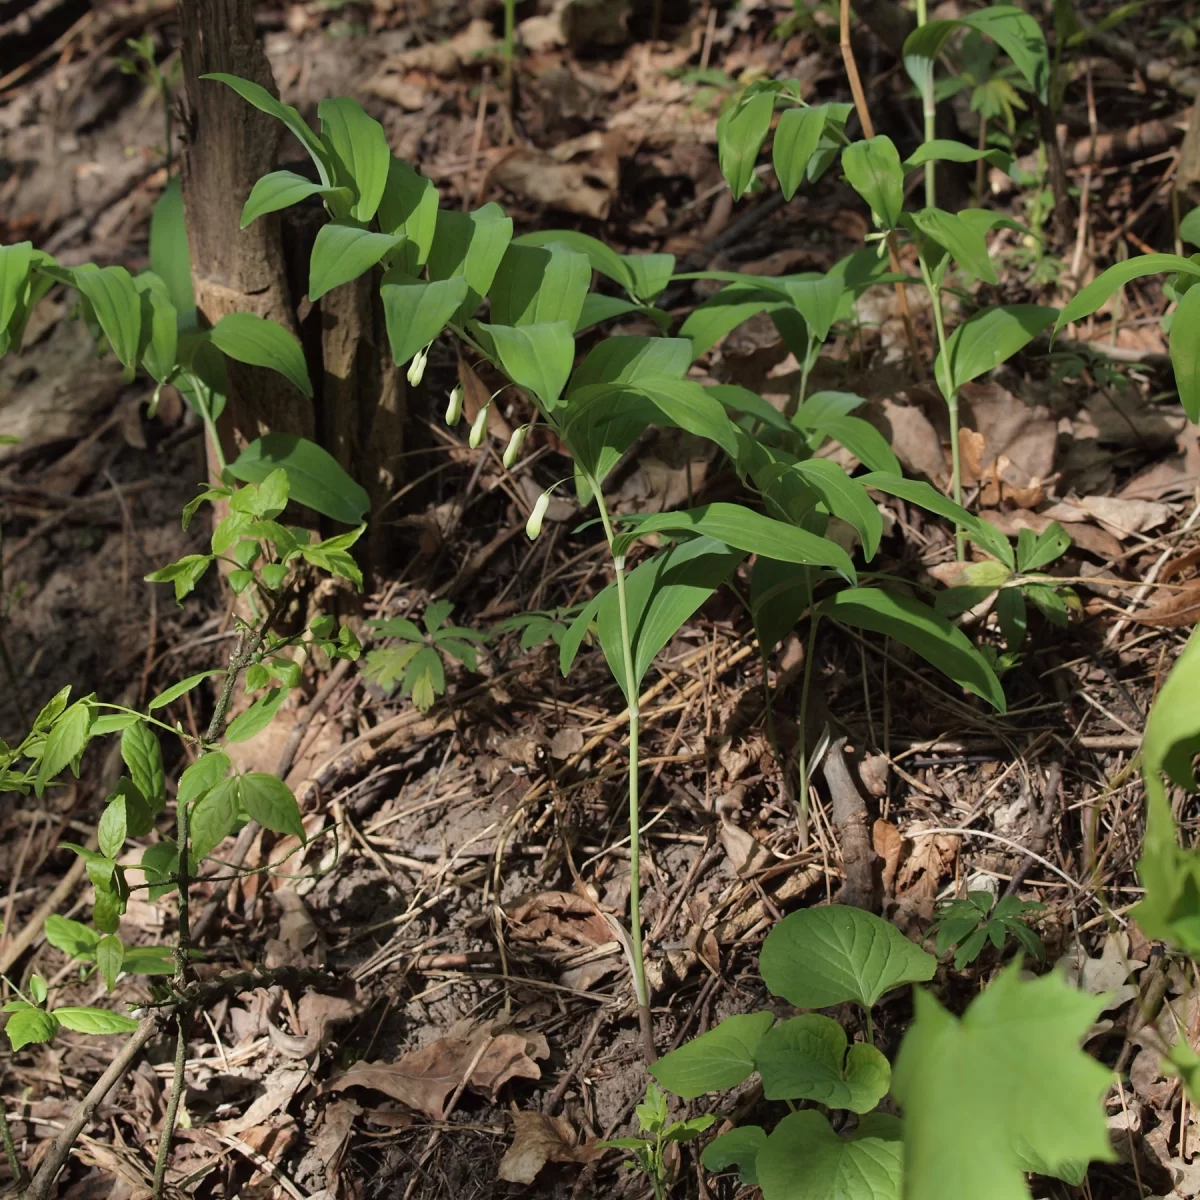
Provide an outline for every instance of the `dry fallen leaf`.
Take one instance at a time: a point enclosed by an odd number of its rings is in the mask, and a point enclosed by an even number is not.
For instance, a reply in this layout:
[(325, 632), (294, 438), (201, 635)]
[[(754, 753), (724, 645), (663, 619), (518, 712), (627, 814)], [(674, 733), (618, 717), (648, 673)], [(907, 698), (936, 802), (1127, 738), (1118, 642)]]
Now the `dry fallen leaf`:
[(932, 899), (939, 891), (942, 878), (950, 871), (957, 856), (962, 841), (958, 836), (937, 834), (912, 837), (912, 851), (903, 861), (897, 876), (896, 893), (900, 896), (913, 901)]
[(612, 201), (612, 188), (596, 186), (597, 170), (587, 165), (558, 162), (548, 154), (531, 147), (518, 147), (505, 153), (491, 168), (490, 177), (496, 184), (528, 200), (551, 207), (595, 219), (605, 219)]
[(452, 75), (462, 66), (481, 63), (486, 52), (498, 49), (498, 42), (490, 22), (483, 19), (477, 19), (448, 41), (441, 42), (433, 41), (395, 55), (386, 61), (383, 69), (405, 70), (426, 70), (443, 75)]
[(498, 1174), (501, 1181), (530, 1185), (547, 1162), (588, 1162), (600, 1156), (604, 1150), (595, 1146), (575, 1146), (573, 1130), (562, 1117), (552, 1117), (536, 1112), (513, 1111), (512, 1115), (514, 1126), (513, 1142), (501, 1161)]
[(220, 1133), (237, 1137), (253, 1127), (263, 1125), (267, 1119), (286, 1107), (309, 1076), (308, 1069), (287, 1067), (273, 1070), (264, 1082), (264, 1091), (249, 1106), (244, 1114), (240, 1117), (219, 1123), (216, 1127)]
[(1192, 579), (1183, 584), (1178, 590), (1162, 591), (1158, 600), (1148, 607), (1130, 614), (1129, 619), (1145, 625), (1166, 628), (1190, 627), (1200, 622), (1200, 579)]
[(608, 944), (614, 937), (612, 926), (596, 909), (595, 904), (571, 892), (545, 891), (519, 900), (506, 909), (506, 914), (512, 925), (512, 937), (526, 942), (537, 941), (547, 950), (564, 951), (577, 950), (580, 946), (595, 947)]
[(1115, 538), (1124, 539), (1160, 526), (1171, 519), (1172, 511), (1168, 505), (1146, 500), (1122, 498), (1110, 496), (1090, 496), (1057, 503), (1040, 514), (1047, 519), (1067, 523), (1092, 519)]
[(460, 1086), (486, 1038), (487, 1043), (466, 1085), (494, 1100), (498, 1088), (512, 1078), (540, 1079), (542, 1073), (530, 1054), (544, 1054), (545, 1043), (514, 1033), (504, 1033), (494, 1037), (485, 1030), (480, 1030), (471, 1038), (443, 1037), (420, 1049), (405, 1054), (392, 1063), (359, 1061), (326, 1086), (326, 1090), (341, 1091), (351, 1087), (361, 1087), (380, 1092), (436, 1120), (444, 1119), (447, 1099)]
[(1138, 986), (1125, 982), (1147, 964), (1143, 961), (1129, 958), (1129, 934), (1122, 932), (1110, 933), (1105, 938), (1100, 957), (1090, 958), (1078, 944), (1073, 942), (1062, 959), (1068, 980), (1084, 991), (1094, 995), (1105, 995), (1106, 1000), (1102, 1012), (1118, 1007), (1139, 994)]
[(893, 894), (901, 855), (904, 845), (904, 839), (896, 826), (884, 819), (877, 819), (873, 826), (873, 848), (883, 863), (881, 880), (884, 894), (889, 897)]
[(719, 832), (721, 843), (736, 873), (740, 876), (753, 874), (777, 860), (777, 856), (745, 830), (727, 820), (722, 820)]

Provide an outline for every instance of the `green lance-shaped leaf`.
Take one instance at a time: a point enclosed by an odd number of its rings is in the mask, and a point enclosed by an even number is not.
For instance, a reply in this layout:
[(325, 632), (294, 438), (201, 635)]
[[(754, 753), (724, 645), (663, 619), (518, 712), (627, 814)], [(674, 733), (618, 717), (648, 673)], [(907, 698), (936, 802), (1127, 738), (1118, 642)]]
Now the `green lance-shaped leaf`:
[(32, 242), (26, 241), (0, 247), (0, 333), (6, 330), (24, 295), (32, 261)]
[(1194, 701), (1200, 685), (1200, 629), (1192, 635), (1160, 690), (1148, 717), (1143, 742), (1143, 774), (1147, 797), (1147, 827), (1137, 871), (1146, 894), (1132, 913), (1148, 936), (1167, 941), (1190, 954), (1200, 954), (1200, 853), (1180, 846), (1164, 779), (1191, 792), (1197, 790), (1193, 761), (1200, 748), (1200, 708)]
[(849, 555), (833, 543), (807, 531), (771, 518), (740, 505), (718, 502), (689, 510), (657, 514), (639, 522), (633, 531), (619, 536), (614, 547), (616, 554), (624, 554), (636, 538), (657, 532), (702, 534), (749, 553), (761, 554), (784, 561), (829, 567), (850, 582), (857, 578)]
[(158, 383), (165, 383), (178, 368), (178, 339), (179, 317), (169, 298), (166, 285), (155, 274), (148, 272), (133, 279), (141, 297), (142, 313), (142, 330), (138, 356), (142, 365)]
[(870, 139), (851, 143), (842, 151), (842, 168), (850, 184), (868, 204), (884, 228), (891, 229), (897, 227), (903, 207), (903, 171), (898, 151), (891, 139), (883, 134)]
[(246, 741), (260, 733), (273, 719), (290, 689), (282, 687), (272, 687), (230, 723), (225, 734), (226, 741), (231, 744)]
[(80, 922), (65, 918), (57, 914), (46, 917), (44, 928), (45, 938), (48, 943), (74, 959), (81, 961), (93, 961), (100, 938), (90, 927)]
[(305, 147), (318, 170), (323, 184), (330, 187), (335, 184), (330, 152), (293, 106), (283, 104), (262, 86), (251, 81), (226, 73), (211, 73), (200, 77), (205, 80), (214, 80), (224, 83), (255, 107), (282, 122)]
[(672, 278), (676, 261), (675, 255), (667, 253), (646, 253), (644, 254), (627, 254), (620, 256), (632, 279), (632, 296), (644, 304), (649, 304), (665, 290)]
[(394, 361), (400, 366), (405, 365), (422, 349), (435, 339), (455, 317), (470, 291), (466, 279), (460, 276), (432, 282), (417, 280), (389, 270), (380, 289), (383, 302), (389, 341)]
[(571, 373), (575, 348), (572, 324), (560, 321), (515, 327), (493, 324), (483, 324), (478, 327), (491, 339), (502, 368), (517, 386), (531, 392), (549, 411), (555, 408)]
[(586, 256), (593, 269), (615, 282), (631, 296), (636, 298), (636, 288), (633, 273), (624, 256), (618, 254), (597, 238), (574, 230), (543, 230), (523, 234), (513, 240), (518, 245), (547, 246), (556, 243)]
[[(647, 311), (640, 304), (622, 298), (589, 291), (585, 298), (574, 329), (576, 334), (582, 333), (598, 324), (634, 313)], [(648, 311), (647, 315), (659, 314), (662, 310), (654, 309)]]
[(1200, 246), (1200, 207), (1194, 207), (1179, 223), (1179, 235), (1182, 241), (1194, 246)]
[(52, 1017), (64, 1027), (77, 1032), (95, 1035), (130, 1033), (137, 1029), (139, 1023), (133, 1018), (103, 1009), (84, 1007), (64, 1006), (53, 1010)]
[(512, 221), (496, 203), (490, 203), (471, 213), (443, 209), (437, 213), (435, 236), (428, 260), (428, 272), (431, 280), (442, 280), (460, 276), (466, 279), (468, 286), (466, 296), (455, 318), (455, 323), (462, 324), (471, 317), (490, 288), (505, 252), (512, 239)]
[(149, 712), (153, 712), (168, 705), (196, 687), (204, 681), (215, 676), (223, 674), (220, 669), (214, 669), (195, 674), (177, 682), (152, 699), (147, 706)]
[(267, 434), (250, 443), (228, 468), (235, 478), (248, 483), (261, 483), (275, 470), (282, 469), (287, 476), (290, 499), (343, 524), (356, 525), (363, 520), (369, 508), (369, 498), (365, 490), (355, 482), (326, 450), (312, 442), (293, 434)]
[(828, 459), (815, 457), (797, 462), (790, 470), (818, 493), (829, 512), (852, 525), (861, 537), (865, 556), (868, 561), (875, 556), (883, 531), (883, 522), (881, 514), (863, 486), (840, 466)]
[(189, 848), (192, 859), (197, 863), (203, 860), (233, 830), (238, 818), (238, 777), (230, 777), (222, 780), (205, 792), (195, 804), (191, 814)]
[(764, 1035), (755, 1052), (756, 1064), (763, 1081), (764, 1095), (769, 1100), (813, 1100), (827, 1107), (862, 1113), (869, 1112), (886, 1094), (890, 1085), (890, 1066), (885, 1056), (871, 1044), (859, 1043), (849, 1047), (846, 1032), (838, 1022), (817, 1013), (808, 1013), (777, 1024)]
[(596, 344), (573, 372), (565, 401), (570, 406), (573, 397), (584, 389), (602, 384), (615, 386), (636, 385), (664, 380), (680, 380), (686, 375), (692, 359), (691, 345), (686, 337), (672, 338), (633, 336), (617, 336), (604, 339)]
[(379, 122), (367, 115), (356, 101), (344, 96), (324, 99), (318, 104), (318, 116), (321, 123), (322, 141), (328, 148), (337, 185), (353, 187), (356, 197), (348, 214), (359, 222), (368, 222), (376, 215), (386, 184), (391, 158), (385, 132)]
[[(109, 993), (114, 990), (125, 956), (125, 948), (119, 937), (110, 934), (101, 938), (97, 945), (96, 954), (96, 962)], [(66, 1021), (62, 1021), (69, 1028), (75, 1028)], [(103, 1010), (82, 1010), (86, 1011), (105, 1011)], [(62, 1020), (61, 1013), (58, 1018)], [(114, 1015), (106, 1013), (106, 1016)]]
[(1004, 362), (1052, 324), (1057, 310), (1039, 305), (1016, 305), (988, 308), (983, 310), (958, 326), (948, 338), (945, 357), (939, 352), (935, 363), (935, 374), (941, 387), (953, 391)]
[(1169, 348), (1181, 404), (1191, 421), (1200, 421), (1200, 287), (1194, 285), (1184, 293), (1172, 318)]
[(769, 130), (776, 96), (771, 92), (756, 92), (731, 104), (719, 117), (717, 127), (719, 166), (729, 185), (735, 200), (740, 199), (750, 186), (754, 173), (756, 160)]
[(1032, 1156), (1054, 1175), (1080, 1161), (1115, 1159), (1108, 1137), (1102, 1099), (1112, 1080), (1111, 1071), (1080, 1050), (1079, 1043), (1098, 1016), (1105, 999), (1072, 988), (1057, 972), (1025, 982), (1015, 962), (972, 1002), (960, 1020), (945, 1010), (930, 993), (918, 990), (914, 995), (915, 1020), (905, 1037), (894, 1070), (893, 1091), (904, 1109), (905, 1197), (914, 1200), (1029, 1200), (1024, 1168)]
[(763, 945), (760, 960), (762, 978), (769, 990), (799, 1008), (817, 1009), (848, 1001), (854, 1002), (870, 1010), (886, 992), (904, 983), (922, 982), (932, 978), (938, 962), (888, 922), (862, 909), (835, 905), (792, 912), (772, 928)]
[(190, 254), (181, 186), (177, 175), (170, 179), (152, 211), (149, 238), (149, 262), (151, 271), (163, 281), (170, 301), (176, 312), (180, 329), (193, 329), (196, 324), (196, 309), (192, 279)]
[(779, 281), (792, 304), (804, 319), (812, 339), (819, 343), (824, 342), (838, 316), (846, 289), (844, 280), (838, 273), (830, 272), (823, 275), (812, 274), (803, 276), (785, 277)]
[(740, 280), (725, 287), (698, 306), (685, 320), (679, 331), (681, 336), (692, 341), (692, 358), (698, 358), (735, 328), (762, 312), (773, 312), (789, 300), (774, 287), (759, 281)]
[(99, 268), (89, 263), (74, 270), (74, 284), (90, 303), (102, 330), (108, 339), (118, 360), (126, 367), (131, 367), (136, 361), (141, 340), (142, 308), (140, 295), (128, 271), (124, 267), (114, 266)]
[(720, 1172), (734, 1166), (738, 1168), (740, 1182), (754, 1187), (758, 1182), (756, 1164), (757, 1156), (766, 1142), (767, 1134), (760, 1126), (750, 1125), (736, 1128), (712, 1140), (705, 1148), (702, 1154), (702, 1163), (709, 1171)]
[(955, 215), (936, 208), (926, 208), (911, 214), (911, 220), (920, 232), (943, 248), (968, 272), (987, 283), (996, 284), (998, 280), (988, 252), (987, 244), (983, 232)]
[(77, 761), (87, 744), (95, 711), (87, 700), (80, 700), (66, 709), (55, 721), (46, 738), (34, 783), (35, 793), (40, 799), (46, 786), (53, 781), (63, 770)]
[(735, 385), (714, 385), (707, 390), (732, 414), (750, 416), (767, 426), (789, 435), (794, 428), (777, 408), (760, 396), (746, 388)]
[(322, 226), (315, 239), (310, 260), (308, 298), (315, 301), (332, 289), (355, 279), (373, 267), (400, 242), (401, 236), (372, 232), (354, 225), (335, 221)]
[(578, 321), (591, 282), (592, 268), (586, 256), (573, 250), (553, 245), (543, 247), (509, 244), (489, 289), (491, 322), (499, 325), (516, 326), (565, 321), (574, 328)]
[(935, 63), (949, 37), (959, 28), (972, 28), (987, 35), (1000, 45), (1043, 103), (1047, 102), (1050, 70), (1049, 55), (1044, 35), (1036, 19), (1015, 5), (995, 4), (956, 20), (934, 20), (913, 31), (904, 42), (903, 53), (906, 70), (920, 92), (932, 88)]
[(262, 216), (291, 207), (313, 196), (319, 196), (336, 201), (348, 209), (352, 199), (352, 191), (348, 188), (330, 187), (310, 180), (292, 171), (280, 170), (261, 177), (254, 185), (243, 207), (239, 225), (243, 229)]
[(708, 1032), (690, 1040), (656, 1061), (649, 1069), (654, 1078), (667, 1090), (687, 1099), (737, 1086), (754, 1072), (756, 1049), (774, 1021), (774, 1015), (768, 1011), (729, 1016)]
[(817, 150), (825, 127), (826, 113), (822, 107), (806, 107), (785, 109), (778, 122), (773, 141), (772, 154), (774, 170), (785, 198), (790, 200), (806, 177), (809, 164)]
[(982, 150), (952, 139), (935, 139), (921, 144), (904, 162), (903, 166), (906, 173), (918, 168), (931, 161), (946, 161), (958, 163), (969, 163), (984, 160), (1006, 172), (1010, 170), (1013, 164), (1012, 156), (1001, 150), (992, 148)]
[(277, 323), (250, 313), (238, 312), (225, 314), (210, 331), (211, 342), (227, 356), (243, 363), (272, 369), (285, 376), (306, 396), (312, 398), (313, 392), (302, 348), (294, 336)]
[(913, 598), (877, 588), (854, 588), (835, 593), (820, 602), (817, 611), (822, 615), (844, 624), (890, 636), (913, 650), (960, 686), (988, 701), (997, 711), (1005, 712), (1006, 704), (1002, 686), (988, 662), (959, 629), (927, 605)]
[(887, 1114), (875, 1113), (864, 1117), (848, 1138), (839, 1137), (823, 1114), (812, 1109), (786, 1114), (768, 1136), (755, 1158), (755, 1171), (765, 1200), (900, 1200), (903, 1151), (900, 1120)]
[(626, 576), (627, 605), (634, 655), (634, 678), (631, 684), (625, 676), (618, 597), (615, 584), (603, 590), (595, 610), (599, 640), (609, 666), (627, 700), (632, 703), (655, 656), (723, 582), (727, 581), (745, 553), (703, 536), (679, 544), (642, 563)]
[(242, 807), (250, 817), (266, 828), (278, 833), (291, 834), (305, 842), (306, 837), (297, 801), (290, 788), (278, 776), (262, 773), (249, 773), (239, 778), (239, 796)]
[(430, 180), (393, 155), (390, 161), (387, 179), (377, 215), (380, 228), (384, 233), (401, 235), (405, 240), (397, 256), (400, 265), (407, 274), (415, 275), (428, 259), (435, 238), (439, 200), (437, 188)]
[(1158, 273), (1181, 273), (1200, 277), (1200, 263), (1191, 258), (1166, 253), (1143, 255), (1120, 262), (1109, 268), (1074, 296), (1058, 315), (1054, 328), (1055, 334), (1066, 324), (1079, 320), (1094, 313), (1121, 287), (1135, 279)]
[(227, 755), (221, 752), (208, 752), (200, 757), (183, 771), (178, 784), (178, 804), (188, 804), (195, 800), (224, 779), (231, 765), (231, 761)]
[(129, 770), (130, 777), (145, 799), (156, 813), (165, 805), (165, 777), (160, 743), (154, 730), (146, 723), (140, 721), (124, 729), (120, 746), (122, 757)]
[(1011, 569), (1015, 567), (1015, 557), (1009, 540), (988, 522), (972, 514), (924, 481), (903, 478), (899, 473), (874, 471), (858, 478), (863, 485), (898, 497), (954, 522), (964, 530), (969, 538)]
[(760, 555), (755, 561), (751, 574), (750, 598), (752, 618), (761, 653), (768, 656), (811, 606), (814, 584), (822, 575), (811, 567), (777, 561)]

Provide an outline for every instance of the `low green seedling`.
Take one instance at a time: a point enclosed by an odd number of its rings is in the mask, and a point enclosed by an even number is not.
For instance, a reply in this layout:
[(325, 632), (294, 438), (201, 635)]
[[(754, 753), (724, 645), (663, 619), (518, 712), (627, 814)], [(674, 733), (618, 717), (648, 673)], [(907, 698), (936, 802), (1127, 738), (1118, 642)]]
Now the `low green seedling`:
[(439, 600), (428, 605), (423, 615), (424, 631), (410, 620), (401, 617), (367, 622), (377, 637), (400, 638), (400, 644), (374, 648), (365, 654), (363, 675), (387, 691), (393, 691), (399, 684), (402, 695), (411, 695), (414, 705), (422, 712), (427, 712), (446, 689), (445, 660), (458, 661), (473, 673), (478, 670), (479, 646), (486, 641), (486, 635), (471, 629), (446, 623), (454, 607), (451, 601)]
[(715, 1118), (709, 1115), (678, 1121), (669, 1120), (666, 1096), (654, 1082), (647, 1083), (645, 1098), (635, 1109), (641, 1135), (606, 1140), (597, 1143), (600, 1147), (626, 1150), (631, 1154), (625, 1165), (629, 1169), (643, 1174), (651, 1185), (656, 1200), (665, 1200), (669, 1190), (669, 1171), (666, 1155), (668, 1146), (694, 1140), (712, 1125)]
[[(1036, 1171), (1078, 1183), (1090, 1159), (1112, 1159), (1101, 1100), (1110, 1073), (1077, 1047), (1103, 1001), (1072, 988), (1057, 974), (1028, 981), (1011, 965), (956, 1019), (922, 988), (914, 989), (915, 1016), (893, 1064), (874, 1044), (872, 1012), (889, 991), (932, 979), (937, 961), (887, 922), (862, 910), (835, 905), (793, 912), (772, 929), (763, 945), (759, 969), (768, 991), (798, 1008), (811, 1010), (853, 1003), (865, 1018), (865, 1040), (852, 1041), (841, 1023), (813, 1010), (779, 1020), (771, 1011), (735, 1015), (651, 1065), (651, 1073), (664, 1088), (687, 1100), (737, 1087), (757, 1073), (765, 1101), (783, 1101), (791, 1110), (772, 1126), (740, 1125), (709, 1142), (701, 1162), (711, 1171), (736, 1170), (741, 1183), (760, 1187), (764, 1200), (903, 1200), (962, 1200), (963, 1196), (1028, 1197), (1025, 1172)], [(890, 1112), (878, 1108), (891, 1093)]]
[(1028, 923), (1027, 914), (1044, 910), (1045, 905), (1012, 896), (998, 898), (989, 890), (969, 892), (966, 897), (950, 901), (939, 909), (936, 920), (928, 932), (936, 938), (937, 953), (942, 956), (955, 947), (954, 968), (960, 970), (975, 961), (989, 941), (998, 952), (1003, 952), (1007, 939), (1012, 938), (1022, 950), (1035, 960), (1045, 959), (1045, 949), (1041, 940)]

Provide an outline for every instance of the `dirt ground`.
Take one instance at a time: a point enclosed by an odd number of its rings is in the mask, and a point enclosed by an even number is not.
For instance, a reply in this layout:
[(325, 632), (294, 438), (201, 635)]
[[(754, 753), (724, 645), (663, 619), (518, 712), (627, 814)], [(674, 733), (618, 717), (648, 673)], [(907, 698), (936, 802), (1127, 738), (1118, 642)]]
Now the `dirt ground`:
[[(275, 771), (295, 720), (308, 722), (288, 777), (304, 809), (308, 849), (260, 835), (245, 865), (272, 869), (219, 892), (202, 971), (255, 966), (329, 969), (338, 987), (267, 987), (223, 997), (194, 1024), (172, 1182), (194, 1197), (441, 1197), (642, 1195), (641, 1184), (593, 1142), (627, 1129), (646, 1082), (625, 961), (608, 916), (625, 914), (629, 884), (621, 701), (596, 648), (563, 679), (552, 643), (522, 649), (519, 633), (500, 632), (427, 715), (346, 668), (313, 670), (290, 718), (246, 746), (240, 765)], [(1136, 900), (1143, 792), (1132, 762), (1151, 700), (1196, 619), (1200, 444), (1177, 402), (1158, 322), (1168, 303), (1156, 286), (1131, 286), (1123, 308), (1078, 327), (1079, 342), (1040, 345), (964, 393), (969, 501), (1008, 532), (1062, 522), (1074, 545), (1055, 567), (1079, 598), (1065, 630), (1035, 618), (1024, 654), (1003, 676), (1010, 711), (998, 717), (895, 644), (823, 627), (814, 651), (793, 634), (770, 669), (778, 742), (794, 755), (803, 654), (815, 652), (816, 715), (845, 746), (871, 812), (884, 912), (915, 937), (928, 929), (938, 899), (985, 885), (1042, 902), (1034, 927), (1086, 988), (1114, 996), (1088, 1046), (1101, 1060), (1130, 1067), (1121, 1162), (1091, 1169), (1088, 1196), (1200, 1195), (1200, 1174), (1184, 1151), (1195, 1120), (1129, 1024), (1162, 959), (1124, 915)], [(656, 31), (649, 4), (588, 4), (564, 25), (560, 5), (523, 3), (512, 139), (506, 141), (498, 5), (311, 2), (261, 7), (259, 26), (283, 98), (311, 117), (321, 96), (352, 93), (455, 206), (501, 201), (521, 228), (580, 227), (622, 249), (674, 252), (679, 270), (732, 269), (765, 275), (823, 269), (863, 243), (869, 216), (832, 175), (787, 205), (771, 189), (734, 207), (717, 169), (714, 121), (729, 83), (748, 69), (799, 79), (806, 99), (848, 97), (827, 5), (798, 22), (790, 0), (745, 0), (737, 6), (664, 0)], [(0, 445), (1, 633), (21, 686), (0, 683), (0, 737), (18, 739), (29, 716), (64, 684), (137, 705), (182, 675), (221, 665), (229, 650), (231, 603), (212, 579), (181, 607), (142, 576), (202, 544), (205, 528), (180, 529), (179, 510), (205, 474), (200, 429), (169, 390), (152, 420), (146, 383), (127, 384), (53, 292), (19, 355), (0, 359)], [(643, 905), (659, 1052), (737, 1012), (775, 1005), (756, 974), (758, 945), (782, 912), (831, 897), (842, 881), (838, 837), (818, 763), (810, 837), (804, 840), (766, 730), (762, 667), (744, 608), (724, 590), (664, 650), (645, 685)], [(28, 238), (67, 261), (146, 265), (148, 214), (165, 181), (162, 112), (143, 84), (117, 67), (127, 38), (148, 33), (167, 64), (178, 58), (172, 5), (97, 3), (0, 4), (0, 242)], [(456, 370), (451, 348), (439, 345), (413, 407), (412, 482), (384, 516), (413, 550), (407, 570), (377, 582), (360, 617), (415, 615), (436, 595), (456, 601), (455, 621), (486, 631), (518, 612), (567, 606), (605, 582), (603, 548), (566, 502), (531, 546), (515, 486), (435, 425)], [(1190, 97), (1108, 53), (1070, 83), (1061, 114), (1072, 182), (1090, 197), (1080, 241), (1035, 249), (1002, 232), (998, 301), (1064, 302), (1069, 284), (1124, 253), (1173, 248), (1170, 184)], [(73, 859), (61, 846), (93, 828), (112, 764), (93, 751), (77, 784), (6, 802), (0, 814), (4, 970), (67, 984), (78, 970), (45, 942), (8, 954)], [(827, 345), (814, 385), (860, 393), (909, 473), (947, 482), (944, 410), (930, 384), (910, 378), (893, 294), (881, 288), (862, 303), (859, 330)], [(171, 1065), (164, 1039), (112, 1095), (78, 1143), (61, 1196), (145, 1197)], [(23, 1161), (34, 1163), (111, 1055), (113, 1040), (65, 1035), (52, 1046), (2, 1054), (4, 1095)], [(738, 481), (685, 439), (661, 435), (614, 481), (620, 509), (732, 496)], [(771, 324), (752, 320), (700, 361), (708, 380), (736, 382), (781, 402), (798, 371)], [(917, 582), (948, 581), (954, 547), (945, 525), (891, 500), (878, 569)], [(919, 111), (887, 52), (865, 31), (858, 50), (884, 133), (919, 141)], [(1103, 132), (1159, 120), (1163, 142), (1112, 158), (1070, 155), (1090, 135), (1088, 89)], [(1145, 52), (1194, 66), (1196, 55), (1159, 28), (1197, 6), (1162, 0), (1134, 19)], [(174, 905), (133, 900), (122, 935), (151, 945), (170, 939)], [(999, 963), (991, 951), (962, 973), (944, 963), (934, 986), (961, 1010)], [(732, 1179), (706, 1176), (689, 1150), (678, 1163), (676, 1196), (739, 1195)], [(537, 1128), (544, 1154), (525, 1182), (511, 1182), (514, 1136)], [(1006, 192), (995, 180), (992, 199), (1032, 223), (1045, 189)], [(904, 996), (883, 1007), (880, 1044), (894, 1050), (910, 1011)], [(202, 729), (212, 700), (199, 690), (172, 717)], [(704, 283), (670, 290), (666, 305), (682, 316), (706, 294)], [(910, 289), (919, 338), (931, 345), (930, 316)], [(125, 978), (116, 1000), (145, 998), (144, 980)], [(92, 979), (73, 988), (83, 1005), (104, 995)], [(973, 165), (945, 185), (970, 196)], [(754, 1111), (747, 1089), (719, 1109)], [(975, 136), (970, 113), (955, 105), (962, 138)], [(86, 889), (58, 911), (86, 912)]]

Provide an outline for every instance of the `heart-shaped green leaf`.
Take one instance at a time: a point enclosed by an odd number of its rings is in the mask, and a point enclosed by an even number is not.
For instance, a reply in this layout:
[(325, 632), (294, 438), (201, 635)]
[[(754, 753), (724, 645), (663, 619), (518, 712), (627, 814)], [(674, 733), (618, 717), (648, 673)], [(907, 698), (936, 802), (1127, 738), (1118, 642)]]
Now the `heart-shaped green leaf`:
[(760, 957), (760, 972), (769, 990), (799, 1008), (818, 1009), (851, 1000), (870, 1010), (886, 992), (902, 984), (929, 980), (936, 970), (937, 960), (903, 935), (894, 925), (864, 910), (848, 906), (834, 905), (799, 910), (784, 917), (767, 935)]
[(708, 1032), (685, 1043), (650, 1066), (650, 1072), (664, 1088), (686, 1099), (692, 1099), (704, 1093), (728, 1089), (744, 1081), (755, 1069), (755, 1052), (760, 1040), (773, 1023), (774, 1017), (769, 1011), (730, 1016)]
[(847, 1034), (839, 1023), (820, 1014), (807, 1013), (777, 1024), (765, 1033), (755, 1052), (756, 1065), (762, 1078), (765, 1097), (770, 1100), (811, 1099), (829, 1108), (846, 1109), (858, 1113), (869, 1112), (889, 1090), (891, 1073), (887, 1058), (871, 1044), (857, 1043), (847, 1049)]

